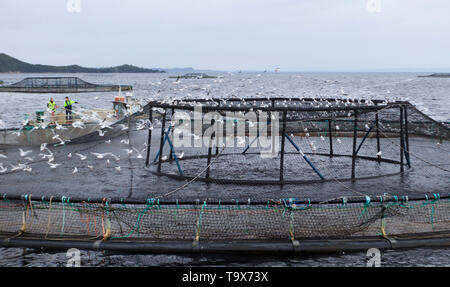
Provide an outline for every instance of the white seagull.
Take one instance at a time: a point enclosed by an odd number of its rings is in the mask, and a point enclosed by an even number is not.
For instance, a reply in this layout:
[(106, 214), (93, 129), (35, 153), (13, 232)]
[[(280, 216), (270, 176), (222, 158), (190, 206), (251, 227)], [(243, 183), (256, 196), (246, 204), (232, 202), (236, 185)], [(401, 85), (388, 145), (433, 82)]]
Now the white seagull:
[(76, 153), (74, 153), (78, 156), (79, 156), (82, 161), (86, 159), (88, 157), (82, 154)]
[(95, 153), (91, 152), (91, 154), (95, 155), (98, 159), (102, 159), (106, 156), (110, 154), (111, 153)]
[(27, 156), (28, 154), (32, 153), (32, 150), (24, 151), (21, 149), (19, 149), (20, 153), (20, 156), (23, 157)]
[(48, 162), (48, 166), (49, 165), (51, 169), (54, 169), (61, 165), (62, 164), (55, 164)]

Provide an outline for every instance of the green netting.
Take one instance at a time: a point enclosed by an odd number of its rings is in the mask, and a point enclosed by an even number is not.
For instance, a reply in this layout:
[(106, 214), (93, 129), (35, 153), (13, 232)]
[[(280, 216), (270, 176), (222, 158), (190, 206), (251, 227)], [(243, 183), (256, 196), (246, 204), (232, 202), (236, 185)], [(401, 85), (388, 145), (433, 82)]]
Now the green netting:
[(450, 231), (450, 201), (436, 195), (427, 200), (409, 201), (404, 199), (385, 202), (379, 200), (375, 202), (347, 203), (302, 204), (290, 203), (286, 201), (276, 204), (269, 202), (265, 205), (242, 204), (228, 205), (202, 203), (189, 205), (185, 204), (164, 204), (152, 199), (145, 204), (109, 204), (107, 200), (103, 203), (71, 203), (69, 198), (60, 202), (25, 200), (0, 200), (0, 230), (4, 233), (21, 235), (25, 233), (43, 237), (47, 239), (70, 238), (121, 240), (127, 239), (154, 240), (241, 240), (260, 239), (351, 238), (362, 236), (389, 236), (430, 232)]

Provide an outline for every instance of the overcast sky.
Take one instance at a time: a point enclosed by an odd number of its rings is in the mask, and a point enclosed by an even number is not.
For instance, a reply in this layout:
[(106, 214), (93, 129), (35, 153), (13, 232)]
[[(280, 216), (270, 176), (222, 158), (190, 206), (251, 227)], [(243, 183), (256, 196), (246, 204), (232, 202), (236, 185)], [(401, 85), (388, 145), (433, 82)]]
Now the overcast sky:
[(150, 68), (192, 67), (202, 69), (231, 70), (272, 70), (279, 67), (282, 71), (329, 70), (381, 70), (413, 68), (440, 69), (450, 68), (450, 0), (223, 0), (0, 0), (0, 51), (27, 62), (38, 64), (64, 65), (75, 64), (91, 67), (99, 67), (129, 64)]

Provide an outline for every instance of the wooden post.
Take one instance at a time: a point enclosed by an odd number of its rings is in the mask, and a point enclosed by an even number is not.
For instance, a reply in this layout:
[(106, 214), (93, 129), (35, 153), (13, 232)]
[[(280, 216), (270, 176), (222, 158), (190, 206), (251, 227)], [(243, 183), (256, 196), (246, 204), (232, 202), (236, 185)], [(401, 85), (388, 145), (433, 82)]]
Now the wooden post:
[[(148, 137), (147, 150), (146, 165), (148, 168), (149, 162), (150, 152), (151, 146), (152, 128), (150, 129), (149, 130)], [(153, 118), (152, 120), (153, 111), (151, 105), (149, 108), (149, 119), (152, 126), (153, 127)]]

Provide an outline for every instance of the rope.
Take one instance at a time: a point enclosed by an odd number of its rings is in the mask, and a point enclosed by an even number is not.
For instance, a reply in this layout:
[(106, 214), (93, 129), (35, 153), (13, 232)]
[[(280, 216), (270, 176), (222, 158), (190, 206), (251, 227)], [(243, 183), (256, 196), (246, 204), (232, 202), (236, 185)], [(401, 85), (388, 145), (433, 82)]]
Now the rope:
[[(102, 225), (103, 237), (103, 241), (105, 241), (109, 239), (111, 234), (111, 224), (109, 210), (109, 199), (104, 198), (104, 210), (106, 210), (106, 219), (105, 221), (104, 218), (104, 211), (102, 214)], [(105, 224), (106, 226), (106, 231), (105, 228)], [(106, 224), (105, 223), (106, 220)]]
[(189, 185), (193, 182), (197, 180), (200, 176), (202, 174), (219, 158), (225, 148), (225, 146), (223, 146), (219, 153), (215, 155), (214, 159), (212, 160), (208, 166), (207, 166), (202, 170), (193, 178), (181, 186), (177, 188), (162, 195), (155, 197), (155, 199), (159, 199), (165, 197), (174, 193), (178, 191), (183, 189)]
[(200, 233), (202, 222), (202, 218), (204, 209), (206, 206), (206, 202), (205, 200), (202, 206), (201, 211), (198, 218), (197, 223), (197, 228), (195, 238), (195, 242), (197, 242), (199, 241)]
[(426, 200), (423, 204), (423, 206), (430, 205), (431, 205), (430, 223), (431, 223), (432, 230), (434, 231), (434, 223), (435, 207), (435, 203), (439, 201), (440, 199), (440, 195), (438, 194), (433, 194), (434, 199), (430, 201), (429, 202), (427, 194), (426, 196)]
[[(450, 170), (443, 168), (440, 166), (432, 163), (422, 158), (408, 150), (408, 154), (413, 156), (418, 159), (432, 166), (447, 172), (450, 172)], [(389, 140), (389, 138), (381, 129), (380, 132), (381, 133), (392, 143), (398, 147), (400, 147), (401, 146), (397, 143), (391, 140)], [(380, 122), (379, 124), (383, 127), (386, 127)], [(404, 149), (402, 146), (402, 150)]]
[(47, 230), (45, 234), (45, 237), (43, 238), (47, 238), (49, 231), (50, 227), (51, 217), (52, 204), (53, 196), (51, 196), (49, 202), (48, 219), (47, 226)]
[(19, 232), (17, 236), (21, 236), (22, 234), (26, 232), (27, 225), (26, 222), (26, 214), (28, 207), (28, 203), (26, 209), (25, 207), (22, 213), (22, 225)]
[(371, 199), (369, 196), (366, 196), (366, 202), (364, 204), (364, 208), (359, 217), (359, 219), (363, 219), (362, 218), (366, 213), (368, 208), (370, 207)]
[(295, 239), (294, 234), (294, 225), (293, 223), (294, 219), (294, 214), (292, 210), (290, 213), (290, 223), (289, 232), (291, 240), (292, 241), (296, 240)]
[(142, 210), (139, 214), (137, 219), (132, 229), (127, 235), (119, 237), (111, 237), (111, 239), (117, 239), (130, 237), (134, 232), (139, 232), (140, 227), (140, 223), (143, 217), (148, 210), (154, 206), (154, 199), (148, 199), (147, 202), (146, 208)]

